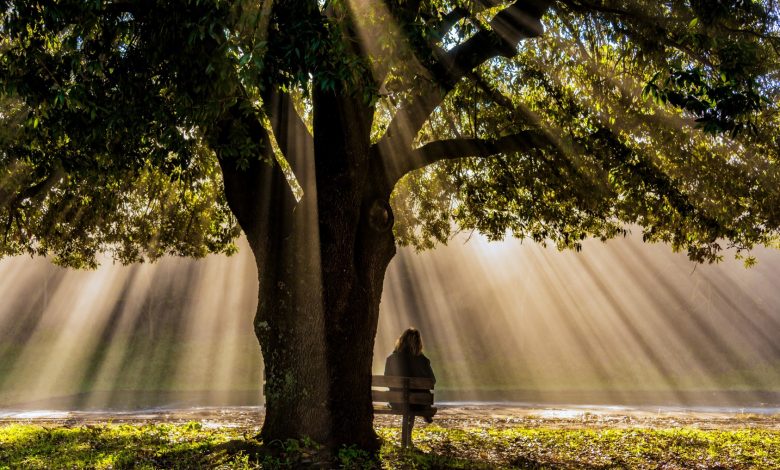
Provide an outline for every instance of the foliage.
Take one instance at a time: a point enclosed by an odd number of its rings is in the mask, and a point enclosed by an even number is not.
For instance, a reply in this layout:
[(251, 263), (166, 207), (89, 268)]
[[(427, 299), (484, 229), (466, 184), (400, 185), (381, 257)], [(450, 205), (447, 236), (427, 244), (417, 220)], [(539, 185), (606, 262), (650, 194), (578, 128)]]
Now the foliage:
[[(6, 105), (0, 113), (0, 157), (3, 239), (0, 254), (52, 254), (61, 265), (95, 266), (98, 253), (108, 252), (124, 263), (157, 258), (167, 253), (200, 257), (210, 252), (233, 252), (232, 241), (238, 234), (234, 219), (226, 207), (214, 153), (205, 146), (196, 126), (211, 119), (235, 92), (224, 77), (207, 80), (187, 72), (193, 68), (208, 76), (229, 69), (213, 65), (236, 60), (234, 52), (207, 50), (229, 15), (223, 3), (156, 4), (155, 13), (142, 19), (127, 11), (112, 11), (112, 5), (99, 2), (1, 2), (0, 92)], [(237, 138), (234, 147), (238, 153), (242, 147)]]
[(777, 119), (778, 89), (777, 34), (766, 31), (778, 20), (770, 4), (742, 1), (738, 16), (731, 9), (709, 10), (694, 2), (564, 2), (544, 18), (545, 35), (524, 46), (514, 58), (490, 60), (474, 71), (477, 79), (461, 81), (420, 132), (420, 144), (439, 138), (495, 138), (529, 129), (542, 129), (555, 143), (556, 148), (509, 154), (503, 158), (442, 161), (405, 178), (395, 194), (401, 241), (423, 249), (448, 240), (453, 231), (478, 231), (495, 240), (509, 235), (578, 250), (584, 237), (610, 238), (624, 233), (626, 225), (642, 226), (646, 241), (664, 241), (698, 261), (718, 261), (724, 247), (748, 250), (756, 243), (768, 244), (776, 236), (778, 196), (771, 181), (777, 178)]
[[(381, 452), (381, 467), (387, 468), (656, 468), (661, 465), (677, 468), (744, 468), (767, 469), (780, 466), (780, 431), (759, 429), (707, 430), (684, 428), (660, 430), (638, 429), (608, 429), (494, 428), (448, 429), (437, 426), (427, 426), (414, 431), (415, 451), (404, 451), (398, 447), (399, 433), (398, 428), (379, 428), (384, 443)], [(281, 446), (283, 453), (272, 456), (256, 457), (257, 443), (242, 436), (239, 430), (228, 428), (208, 428), (195, 422), (181, 425), (160, 424), (139, 426), (125, 425), (82, 426), (73, 428), (15, 424), (0, 427), (0, 468), (293, 468), (313, 461), (319, 449), (313, 442), (289, 441)], [(365, 452), (352, 448), (344, 448), (338, 453), (336, 466), (353, 469), (370, 468), (373, 464)]]
[[(422, 94), (448, 94), (413, 139), (417, 148), (442, 139), (497, 139), (521, 132), (541, 132), (547, 143), (527, 151), (496, 149), (502, 157), (439, 162), (405, 178), (395, 191), (396, 232), (400, 242), (424, 248), (446, 241), (456, 230), (478, 230), (495, 239), (510, 235), (577, 249), (583, 237), (609, 238), (624, 233), (626, 224), (642, 225), (646, 240), (668, 242), (697, 261), (717, 261), (724, 246), (742, 251), (775, 240), (780, 220), (777, 189), (778, 21), (775, 3), (767, 0), (682, 1), (557, 0), (543, 20), (546, 32), (533, 41), (497, 46), (494, 21), (511, 2), (445, 0), (387, 1), (376, 7), (347, 1), (290, 1), (266, 11), (271, 2), (181, 0), (174, 2), (0, 2), (0, 200), (1, 254), (53, 254), (61, 265), (95, 266), (97, 253), (107, 251), (123, 263), (156, 258), (167, 253), (200, 257), (209, 252), (231, 252), (238, 230), (226, 202), (215, 155), (241, 168), (268, 157), (269, 142), (244, 125), (231, 125), (228, 137), (215, 138), (226, 115), (262, 115), (270, 111), (264, 98), (275, 92), (290, 95), (307, 121), (314, 112), (313, 90), (358, 97), (375, 111), (372, 134), (375, 144)], [(453, 78), (445, 55), (483, 35), (497, 53)]]

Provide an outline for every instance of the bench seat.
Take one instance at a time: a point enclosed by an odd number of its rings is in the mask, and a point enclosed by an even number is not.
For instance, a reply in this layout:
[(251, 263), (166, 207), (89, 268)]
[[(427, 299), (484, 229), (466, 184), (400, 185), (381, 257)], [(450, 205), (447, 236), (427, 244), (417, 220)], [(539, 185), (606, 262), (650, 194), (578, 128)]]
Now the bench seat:
[[(433, 397), (434, 379), (427, 378), (374, 375), (372, 379), (372, 398), (375, 414), (390, 414), (403, 416), (402, 425), (402, 447), (409, 447), (411, 443), (411, 431), (415, 417), (420, 416), (426, 418), (431, 418), (435, 415), (437, 410), (433, 405)], [(416, 408), (424, 407), (421, 409), (412, 409), (412, 404)], [(377, 388), (383, 388), (383, 390), (374, 390)]]

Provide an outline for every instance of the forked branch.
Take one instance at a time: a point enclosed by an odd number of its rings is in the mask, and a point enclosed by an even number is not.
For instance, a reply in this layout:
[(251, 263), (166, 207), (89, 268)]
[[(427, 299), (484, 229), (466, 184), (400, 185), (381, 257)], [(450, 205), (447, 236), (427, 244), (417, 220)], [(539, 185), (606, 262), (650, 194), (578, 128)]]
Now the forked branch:
[(436, 83), (419, 90), (415, 99), (398, 111), (378, 145), (382, 158), (392, 160), (383, 162), (385, 167), (405, 168), (414, 166), (413, 162), (397, 161), (406, 158), (413, 159), (409, 152), (414, 139), (421, 127), (459, 81), (480, 65), (495, 57), (511, 57), (517, 54), (517, 45), (521, 40), (542, 35), (543, 29), (540, 19), (550, 4), (550, 0), (518, 0), (497, 14), (490, 22), (491, 29), (483, 29), (461, 44), (446, 52), (440, 48), (436, 49), (437, 62), (430, 72)]
[[(248, 106), (237, 103), (225, 112), (212, 131), (212, 147), (217, 151), (218, 159), (222, 172), (226, 198), (229, 206), (244, 231), (257, 258), (262, 260), (273, 248), (267, 245), (273, 232), (279, 233), (286, 232), (290, 217), (296, 201), (280, 166), (273, 157), (269, 142), (269, 137), (257, 114)], [(265, 143), (257, 149), (262, 153), (241, 163), (240, 159), (220, 154), (222, 150), (231, 148), (234, 132), (247, 133), (254, 142)]]

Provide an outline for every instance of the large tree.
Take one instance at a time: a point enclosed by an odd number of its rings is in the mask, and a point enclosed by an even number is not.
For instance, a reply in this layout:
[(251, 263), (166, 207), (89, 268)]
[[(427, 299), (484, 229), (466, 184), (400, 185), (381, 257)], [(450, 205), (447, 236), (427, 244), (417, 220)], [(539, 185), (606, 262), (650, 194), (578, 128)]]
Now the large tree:
[(697, 261), (716, 261), (726, 245), (741, 257), (757, 244), (773, 243), (780, 227), (778, 184), (778, 12), (773, 0), (672, 0), (667, 2), (608, 0), (282, 0), (0, 1), (0, 254), (48, 255), (63, 266), (95, 266), (97, 254), (107, 252), (125, 263), (156, 259), (165, 254), (193, 256), (232, 251), (241, 227), (256, 259), (259, 278), (259, 302), (254, 326), (264, 358), (266, 414), (261, 436), (268, 440), (306, 435), (332, 446), (351, 443), (375, 449), (370, 384), (373, 345), (385, 272), (398, 243), (427, 247), (459, 230), (477, 230), (499, 240), (507, 234), (576, 249), (587, 235), (606, 239), (641, 225), (646, 240), (667, 242)]

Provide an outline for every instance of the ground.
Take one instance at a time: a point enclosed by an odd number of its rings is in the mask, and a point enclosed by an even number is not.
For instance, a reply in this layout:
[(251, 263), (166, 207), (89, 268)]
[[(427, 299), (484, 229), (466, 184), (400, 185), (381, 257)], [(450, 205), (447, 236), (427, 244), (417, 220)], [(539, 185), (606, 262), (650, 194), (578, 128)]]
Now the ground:
[[(670, 410), (634, 410), (610, 408), (552, 408), (539, 409), (484, 405), (442, 407), (432, 425), (418, 424), (413, 438), (416, 450), (404, 453), (397, 447), (399, 438), (399, 418), (394, 416), (377, 416), (377, 431), (384, 441), (381, 464), (383, 468), (639, 468), (780, 469), (780, 415)], [(152, 411), (145, 413), (84, 413), (33, 412), (0, 414), (0, 468), (296, 468), (316, 464), (318, 452), (315, 444), (308, 442), (280, 442), (274, 454), (257, 459), (250, 455), (257, 444), (250, 439), (257, 431), (259, 410), (256, 406)], [(370, 463), (357, 449), (343, 449), (337, 464), (348, 468), (365, 468)]]

